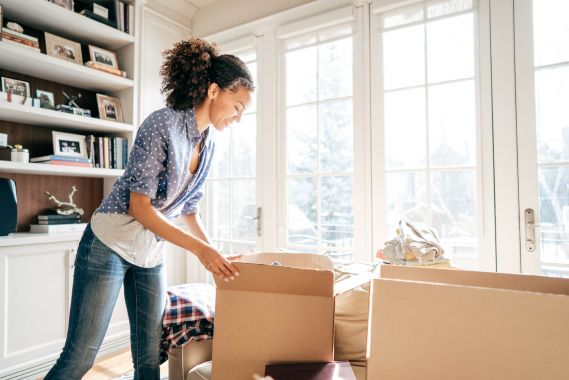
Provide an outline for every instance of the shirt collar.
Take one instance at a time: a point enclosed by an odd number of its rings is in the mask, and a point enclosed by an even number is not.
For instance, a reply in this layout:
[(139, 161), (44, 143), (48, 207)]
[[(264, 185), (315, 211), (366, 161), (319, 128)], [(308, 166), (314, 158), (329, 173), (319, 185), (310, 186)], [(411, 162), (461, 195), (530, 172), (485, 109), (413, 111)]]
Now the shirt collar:
[(190, 139), (193, 144), (196, 144), (203, 139), (206, 144), (209, 140), (210, 135), (209, 131), (211, 127), (209, 127), (200, 134), (195, 115), (195, 108), (190, 108), (186, 110), (186, 126), (188, 138)]

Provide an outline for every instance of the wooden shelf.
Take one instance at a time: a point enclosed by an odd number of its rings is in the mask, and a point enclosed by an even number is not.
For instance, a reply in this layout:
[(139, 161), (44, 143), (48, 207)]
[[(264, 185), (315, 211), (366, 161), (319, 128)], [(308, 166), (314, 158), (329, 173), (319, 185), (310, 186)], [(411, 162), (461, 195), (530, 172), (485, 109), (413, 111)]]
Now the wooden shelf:
[(112, 50), (134, 43), (135, 37), (119, 30), (90, 19), (45, 0), (2, 0), (2, 4), (4, 9), (4, 19), (9, 18), (14, 20), (41, 30), (47, 31), (78, 42), (88, 43)]
[(38, 244), (53, 243), (71, 241), (79, 241), (82, 235), (82, 232), (78, 232), (61, 234), (54, 234), (34, 233), (24, 232), (22, 233), (13, 233), (12, 235), (0, 237), (0, 247), (15, 246), (30, 244)]
[[(77, 64), (43, 54), (30, 49), (0, 42), (0, 67), (12, 71), (88, 90), (95, 91), (112, 91), (132, 88), (134, 84), (133, 80), (106, 73)], [(53, 5), (44, 0), (41, 1)]]
[(125, 171), (121, 169), (109, 169), (93, 168), (46, 164), (34, 163), (24, 163), (8, 161), (0, 161), (0, 173), (12, 173), (25, 174), (48, 175), (83, 177), (104, 178), (115, 178), (121, 176)]
[(0, 120), (8, 121), (37, 126), (61, 129), (83, 130), (93, 132), (113, 133), (124, 132), (132, 133), (134, 129), (132, 125), (82, 116), (46, 109), (38, 108), (16, 104), (2, 102), (0, 105)]

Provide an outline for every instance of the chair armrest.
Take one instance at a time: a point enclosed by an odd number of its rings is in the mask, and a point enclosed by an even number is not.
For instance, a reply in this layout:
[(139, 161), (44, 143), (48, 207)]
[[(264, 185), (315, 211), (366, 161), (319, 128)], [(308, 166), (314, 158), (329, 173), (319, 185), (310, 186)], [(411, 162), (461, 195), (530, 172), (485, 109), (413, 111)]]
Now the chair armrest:
[(169, 372), (169, 380), (185, 380), (188, 372), (197, 365), (211, 360), (212, 352), (213, 339), (207, 339), (209, 340), (197, 341), (191, 341), (179, 348), (172, 349), (169, 354), (168, 368)]

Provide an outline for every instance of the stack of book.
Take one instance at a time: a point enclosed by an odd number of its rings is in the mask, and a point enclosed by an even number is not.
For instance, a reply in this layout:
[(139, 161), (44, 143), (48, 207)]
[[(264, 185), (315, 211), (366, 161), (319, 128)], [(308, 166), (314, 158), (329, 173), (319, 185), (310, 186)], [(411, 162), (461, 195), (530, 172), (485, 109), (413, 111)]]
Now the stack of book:
[(40, 52), (39, 43), (38, 38), (14, 31), (10, 29), (3, 27), (1, 32), (2, 36), (2, 42), (5, 43), (19, 46), (28, 48), (35, 51)]
[(32, 163), (36, 163), (58, 165), (76, 166), (83, 167), (91, 167), (93, 166), (89, 158), (77, 157), (72, 157), (57, 155), (49, 155), (45, 156), (31, 158), (30, 161)]
[(101, 71), (115, 75), (123, 77), (126, 77), (126, 71), (124, 71), (117, 69), (91, 61), (84, 62), (84, 66)]
[(66, 215), (62, 215), (54, 213), (50, 213), (48, 214), (42, 214), (38, 215), (38, 224), (30, 224), (30, 233), (47, 233), (49, 234), (66, 233), (82, 232), (88, 223), (82, 223), (80, 215), (76, 214)]

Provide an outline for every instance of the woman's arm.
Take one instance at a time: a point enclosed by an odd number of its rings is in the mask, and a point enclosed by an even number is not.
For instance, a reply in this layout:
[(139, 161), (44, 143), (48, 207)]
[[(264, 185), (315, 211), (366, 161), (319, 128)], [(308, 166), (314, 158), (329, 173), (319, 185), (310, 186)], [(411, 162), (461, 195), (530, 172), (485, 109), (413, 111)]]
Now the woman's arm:
[(201, 218), (197, 212), (193, 214), (181, 215), (181, 217), (184, 222), (189, 229), (192, 234), (200, 239), (205, 242), (211, 245), (211, 242), (207, 234), (202, 222)]
[(152, 206), (151, 197), (131, 191), (130, 196), (129, 214), (151, 231), (162, 238), (170, 242), (195, 254), (209, 272), (227, 281), (238, 275), (237, 268), (233, 265), (208, 243), (209, 241), (200, 223), (195, 227), (190, 229), (192, 233), (188, 233), (171, 223), (168, 219)]

